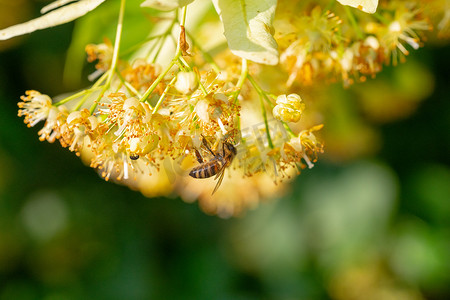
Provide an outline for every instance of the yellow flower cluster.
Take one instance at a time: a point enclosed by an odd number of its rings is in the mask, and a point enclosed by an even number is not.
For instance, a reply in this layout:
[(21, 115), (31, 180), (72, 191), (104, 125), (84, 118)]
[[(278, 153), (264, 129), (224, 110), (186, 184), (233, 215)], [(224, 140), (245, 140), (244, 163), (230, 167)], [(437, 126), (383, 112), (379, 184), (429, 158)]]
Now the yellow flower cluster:
[[(432, 28), (431, 21), (424, 12), (425, 7), (420, 1), (390, 1), (382, 2), (376, 13), (372, 15), (350, 10), (346, 7), (336, 5), (324, 12), (319, 5), (308, 10), (308, 1), (294, 4), (290, 1), (280, 1), (275, 22), (276, 38), (281, 50), (280, 56), (281, 62), (289, 76), (287, 85), (310, 85), (318, 80), (325, 79), (332, 82), (341, 78), (345, 86), (351, 84), (355, 81), (365, 81), (367, 76), (374, 77), (376, 73), (380, 72), (384, 64), (403, 62), (409, 53), (407, 46), (417, 50), (421, 45), (421, 35)], [(291, 7), (296, 7), (298, 11), (293, 12)]]
[[(120, 11), (119, 24), (114, 45), (106, 39), (103, 44), (86, 46), (88, 62), (96, 62), (96, 70), (89, 78), (96, 82), (90, 87), (54, 103), (51, 98), (36, 91), (27, 91), (19, 105), (19, 114), (30, 127), (44, 120), (44, 127), (39, 131), (39, 139), (51, 142), (58, 140), (61, 145), (81, 156), (107, 180), (119, 180), (147, 196), (168, 195), (175, 191), (187, 201), (198, 200), (205, 212), (226, 217), (237, 214), (256, 205), (261, 198), (270, 197), (284, 190), (279, 183), (296, 175), (303, 169), (313, 167), (324, 147), (315, 134), (323, 127), (319, 112), (309, 110), (312, 99), (300, 93), (298, 87), (325, 81), (343, 81), (345, 85), (364, 80), (380, 71), (383, 65), (402, 61), (409, 52), (408, 48), (417, 49), (421, 46), (421, 33), (431, 29), (426, 6), (421, 6), (420, 2), (398, 1), (381, 2), (377, 12), (371, 15), (341, 5), (335, 1), (324, 3), (320, 1), (292, 1), (282, 0), (278, 3), (274, 23), (274, 36), (270, 34), (272, 28), (263, 26), (262, 40), (254, 40), (268, 50), (259, 57), (257, 51), (225, 50), (213, 56), (201, 48), (206, 41), (196, 42), (184, 24), (188, 16), (186, 6), (182, 9), (182, 15), (173, 14), (173, 21), (167, 30), (154, 38), (151, 50), (146, 49), (147, 55), (129, 60), (119, 60), (120, 41), (123, 19), (123, 4)], [(273, 69), (267, 77), (267, 69), (244, 58), (249, 56), (271, 64), (278, 62), (275, 44), (278, 44), (280, 68)], [(240, 34), (241, 28), (232, 27), (226, 18), (233, 18), (226, 11), (221, 14), (225, 26), (231, 26), (230, 32)], [(219, 186), (223, 179), (223, 186), (211, 197), (216, 181), (205, 177), (217, 177)], [(230, 48), (252, 45), (228, 40)], [(276, 10), (266, 6), (264, 13), (269, 17)], [(160, 56), (168, 53), (172, 55), (169, 63)], [(179, 29), (178, 41), (171, 33)], [(199, 36), (209, 37), (209, 32), (199, 32)], [(188, 171), (195, 167), (196, 171), (194, 175)], [(165, 47), (172, 42), (172, 48)], [(320, 117), (311, 118), (314, 113)], [(137, 46), (144, 48), (144, 43)]]
[[(33, 91), (28, 91), (19, 104), (19, 116), (24, 116), (28, 126), (34, 126), (40, 121), (45, 121), (44, 127), (39, 131), (40, 139), (52, 142), (59, 140), (60, 144), (79, 155), (88, 157), (91, 167), (96, 168), (105, 180), (120, 180), (133, 186), (129, 180), (150, 176), (156, 181), (167, 180), (172, 181), (172, 186), (155, 194), (165, 194), (175, 187), (186, 199), (190, 199), (192, 185), (188, 185), (186, 176), (189, 168), (197, 158), (196, 151), (208, 162), (222, 155), (221, 148), (225, 141), (230, 141), (236, 148), (238, 153), (231, 169), (240, 177), (260, 177), (270, 173), (273, 181), (278, 181), (284, 177), (289, 166), (298, 171), (317, 159), (316, 154), (322, 151), (322, 146), (310, 131), (309, 136), (302, 133), (298, 136), (288, 132), (286, 122), (297, 122), (305, 106), (297, 94), (279, 96), (273, 109), (276, 119), (269, 120), (270, 128), (262, 120), (252, 126), (254, 130), (239, 129), (241, 110), (238, 99), (238, 89), (232, 84), (221, 80), (211, 71), (182, 71), (161, 78), (161, 67), (139, 61), (131, 66), (119, 61), (121, 72), (113, 77), (109, 90), (116, 90), (102, 97), (96, 84), (90, 89), (53, 104), (49, 96)], [(211, 208), (211, 188), (203, 185), (202, 193), (197, 195), (207, 211), (225, 216), (236, 214), (248, 206), (247, 201), (235, 202), (225, 210), (221, 205)], [(211, 144), (215, 157), (204, 146), (204, 138)], [(154, 88), (147, 101), (142, 101), (143, 95), (150, 88)], [(79, 102), (74, 108), (65, 103), (70, 101)], [(108, 63), (100, 61), (97, 65), (100, 69)], [(241, 99), (245, 103), (252, 103), (247, 100)], [(104, 80), (106, 73), (98, 81)], [(155, 85), (157, 78), (162, 79)]]

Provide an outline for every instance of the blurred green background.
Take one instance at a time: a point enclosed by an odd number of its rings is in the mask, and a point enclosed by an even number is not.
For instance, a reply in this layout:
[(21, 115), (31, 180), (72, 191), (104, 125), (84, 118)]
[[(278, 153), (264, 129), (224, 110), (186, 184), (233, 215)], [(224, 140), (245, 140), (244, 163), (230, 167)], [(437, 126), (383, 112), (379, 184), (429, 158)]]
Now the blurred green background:
[[(186, 204), (181, 199), (147, 198), (125, 187), (103, 181), (94, 170), (84, 166), (76, 156), (58, 145), (39, 141), (37, 135), (40, 125), (29, 130), (17, 115), (17, 102), (26, 89), (35, 89), (52, 96), (86, 86), (88, 81), (63, 77), (67, 51), (80, 50), (82, 61), (84, 43), (102, 41), (95, 31), (105, 30), (105, 35), (112, 37), (114, 32), (108, 27), (115, 15), (106, 9), (89, 36), (79, 34), (82, 26), (92, 26), (92, 19), (38, 32), (0, 44), (0, 243), (0, 299), (321, 299), (450, 299), (450, 75), (450, 47), (430, 45), (411, 54), (406, 64), (395, 68), (388, 68), (375, 79), (345, 90), (339, 85), (332, 86), (334, 102), (340, 110), (329, 108), (324, 131), (338, 131), (343, 138), (330, 143), (330, 149), (313, 169), (304, 171), (292, 185), (292, 190), (286, 197), (264, 203), (241, 218), (225, 220), (203, 214), (195, 204)], [(367, 113), (367, 101), (360, 104), (361, 94), (387, 84), (395, 89), (395, 93), (378, 93), (378, 100), (395, 106), (398, 100), (414, 98), (424, 88), (407, 78), (423, 78), (424, 71), (434, 86), (423, 101), (415, 104), (416, 112), (404, 113), (404, 105), (397, 109), (397, 116), (383, 120)], [(14, 24), (36, 16), (43, 3), (19, 1), (20, 9), (4, 10)], [(145, 31), (130, 35), (130, 44), (145, 35)], [(364, 150), (347, 156), (362, 140)], [(84, 66), (81, 72), (85, 75), (92, 71), (92, 66)], [(369, 127), (372, 138), (363, 137)], [(416, 74), (410, 66), (420, 66)], [(9, 2), (2, 0), (0, 4), (5, 8)], [(70, 48), (72, 33), (76, 38)], [(387, 116), (382, 109), (379, 116)], [(72, 59), (68, 64), (77, 65)]]

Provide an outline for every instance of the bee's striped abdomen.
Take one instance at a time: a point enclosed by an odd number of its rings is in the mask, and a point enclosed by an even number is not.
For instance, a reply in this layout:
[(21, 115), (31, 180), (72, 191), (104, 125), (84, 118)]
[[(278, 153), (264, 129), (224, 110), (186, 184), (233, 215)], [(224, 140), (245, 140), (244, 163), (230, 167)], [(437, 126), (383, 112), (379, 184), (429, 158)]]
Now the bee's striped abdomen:
[(192, 169), (189, 174), (191, 177), (198, 178), (208, 178), (213, 176), (217, 174), (221, 169), (224, 163), (222, 159), (214, 159), (210, 161), (202, 164)]
[(201, 164), (192, 169), (189, 174), (191, 177), (199, 179), (208, 178), (213, 176), (217, 176), (213, 179), (217, 181), (216, 185), (212, 193), (213, 194), (215, 193), (221, 184), (224, 177), (225, 171), (231, 164), (233, 160), (237, 153), (236, 148), (230, 143), (225, 140), (222, 144), (222, 152), (213, 152), (208, 145), (207, 141), (206, 141), (202, 135), (204, 145), (207, 149), (214, 157), (209, 161), (205, 162), (197, 149), (195, 149), (196, 159)]

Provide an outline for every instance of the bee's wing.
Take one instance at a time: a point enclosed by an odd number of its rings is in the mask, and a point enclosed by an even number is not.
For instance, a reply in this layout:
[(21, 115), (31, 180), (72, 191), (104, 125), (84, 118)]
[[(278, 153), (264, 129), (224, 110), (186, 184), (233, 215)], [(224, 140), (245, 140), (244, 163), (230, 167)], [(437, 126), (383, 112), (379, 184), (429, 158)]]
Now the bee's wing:
[(219, 178), (217, 183), (212, 193), (212, 195), (215, 193), (221, 184), (223, 179), (226, 167), (222, 167), (222, 168), (216, 176), (215, 179)]
[(224, 166), (222, 166), (218, 172), (216, 173), (218, 174), (215, 174), (214, 180), (217, 180), (222, 174), (226, 168), (225, 164)]

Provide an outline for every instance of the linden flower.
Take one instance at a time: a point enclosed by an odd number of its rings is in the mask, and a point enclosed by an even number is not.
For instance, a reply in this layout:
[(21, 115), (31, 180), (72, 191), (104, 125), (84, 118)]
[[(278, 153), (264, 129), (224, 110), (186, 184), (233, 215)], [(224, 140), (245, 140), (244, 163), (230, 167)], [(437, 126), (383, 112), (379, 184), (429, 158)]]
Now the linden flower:
[[(36, 91), (28, 91), (19, 104), (19, 116), (25, 116), (25, 122), (29, 127), (45, 120), (44, 126), (39, 132), (39, 139), (52, 142), (58, 139), (63, 146), (79, 155), (106, 180), (117, 180), (150, 196), (167, 195), (176, 187), (180, 195), (190, 202), (198, 198), (201, 207), (207, 212), (227, 217), (241, 214), (244, 210), (255, 206), (261, 199), (278, 195), (287, 189), (275, 185), (316, 160), (323, 147), (313, 134), (320, 126), (302, 131), (293, 139), (294, 133), (286, 123), (299, 121), (306, 106), (298, 94), (279, 95), (273, 110), (274, 118), (269, 120), (265, 107), (255, 109), (255, 90), (263, 101), (269, 96), (252, 77), (263, 70), (259, 65), (227, 56), (221, 61), (227, 64), (225, 73), (208, 58), (209, 54), (200, 49), (192, 49), (193, 54), (201, 52), (198, 56), (183, 58), (186, 46), (184, 29), (187, 9), (183, 9), (182, 18), (175, 14), (170, 26), (152, 45), (147, 57), (132, 61), (120, 60), (127, 55), (120, 51), (125, 4), (125, 0), (121, 0), (116, 36), (113, 47), (109, 40), (102, 44), (85, 46), (89, 63), (98, 60), (93, 77), (103, 73), (91, 87), (68, 96), (53, 104), (51, 98)], [(332, 69), (330, 52), (343, 40), (336, 32), (340, 27), (341, 19), (316, 7), (300, 18), (284, 20), (289, 30), (280, 33), (280, 47), (283, 51), (283, 62), (289, 71), (289, 84), (300, 78), (311, 78)], [(223, 1), (214, 1), (214, 5), (220, 16), (231, 52), (256, 63), (273, 65), (278, 63), (278, 51), (272, 33), (272, 24), (277, 0), (247, 2), (245, 6), (229, 6)], [(95, 8), (105, 0), (58, 0), (43, 11), (55, 10), (40, 18), (0, 32), (0, 37), (16, 35), (66, 22)], [(217, 182), (213, 178), (201, 180), (187, 176), (194, 166), (215, 160), (216, 165), (209, 172), (226, 171), (221, 189), (212, 198), (211, 194)], [(170, 55), (165, 40), (171, 42), (171, 34), (180, 25), (181, 32), (171, 60), (166, 61), (161, 53)], [(172, 3), (174, 8), (189, 4), (190, 0), (178, 0), (160, 1), (145, 1), (144, 6)], [(351, 60), (349, 55), (340, 61), (350, 72)], [(138, 44), (138, 54), (144, 51), (144, 42)], [(148, 62), (167, 61), (164, 67)], [(247, 106), (246, 114), (242, 114), (241, 104)], [(192, 37), (192, 45), (203, 45)], [(63, 105), (70, 102), (71, 112)], [(221, 163), (227, 169), (217, 170)], [(286, 90), (282, 85), (276, 92)]]
[[(250, 177), (257, 173), (262, 172), (270, 176), (274, 182), (281, 182), (287, 178), (291, 178), (294, 174), (307, 166), (311, 169), (312, 165), (311, 161), (317, 161), (317, 154), (323, 152), (323, 146), (318, 140), (312, 132), (319, 130), (323, 125), (319, 125), (309, 129), (301, 131), (298, 136), (289, 138), (287, 132), (283, 131), (283, 127), (280, 123), (278, 128), (272, 125), (270, 131), (272, 143), (272, 147), (263, 144), (263, 141), (265, 132), (255, 133), (259, 138), (252, 139), (251, 136), (245, 136), (246, 140), (238, 147), (237, 164), (243, 170), (245, 175)], [(302, 158), (305, 161), (306, 165), (302, 162)]]
[[(103, 129), (102, 134), (97, 136), (97, 137), (89, 146), (90, 151), (88, 153), (86, 147), (82, 148), (85, 159), (90, 159), (90, 166), (97, 169), (102, 177), (106, 180), (114, 179), (118, 181), (136, 178), (141, 175), (145, 174), (149, 175), (159, 170), (159, 162), (155, 161), (155, 159), (149, 159), (148, 156), (132, 154), (130, 152), (127, 144), (117, 141), (117, 137), (108, 131), (106, 124), (100, 124), (99, 127)], [(131, 182), (127, 181), (125, 183), (132, 187)], [(130, 144), (134, 144), (132, 140)], [(136, 146), (138, 149), (139, 145)]]
[(323, 13), (321, 8), (317, 6), (312, 9), (309, 15), (305, 15), (292, 18), (292, 10), (291, 6), (285, 7), (281, 6), (280, 17), (275, 22), (276, 27), (280, 31), (275, 34), (280, 47), (280, 62), (289, 74), (287, 86), (291, 86), (295, 81), (299, 81), (305, 84), (312, 84), (312, 79), (318, 75), (323, 74), (326, 67), (327, 62), (330, 58), (329, 51), (341, 42), (342, 38), (336, 33), (341, 26), (342, 21), (332, 13), (328, 12)]
[(98, 128), (99, 123), (96, 117), (91, 115), (87, 109), (83, 109), (80, 111), (75, 111), (71, 113), (67, 116), (65, 130), (62, 130), (60, 140), (61, 144), (65, 147), (69, 146), (69, 150), (75, 152), (79, 155), (79, 150), (83, 147), (85, 143), (85, 139), (94, 140), (96, 137), (96, 133), (93, 132)]
[(362, 42), (356, 43), (352, 48), (355, 53), (353, 61), (353, 69), (356, 70), (362, 74), (370, 75), (374, 77), (376, 73), (380, 72), (382, 68), (382, 62), (384, 58), (383, 51), (380, 46), (379, 41), (373, 36), (369, 36)]
[[(38, 133), (40, 142), (46, 140), (52, 144), (56, 139), (60, 139), (65, 131), (69, 131), (66, 122), (69, 113), (67, 109), (64, 105), (57, 106), (53, 106), (51, 98), (36, 91), (31, 90), (26, 92), (26, 96), (20, 98), (24, 101), (18, 103), (19, 108), (18, 116), (25, 116), (24, 121), (27, 125), (29, 127), (35, 126), (38, 122), (46, 120), (44, 126)], [(64, 142), (64, 140), (60, 140), (63, 147), (67, 147), (67, 143)]]
[(289, 167), (281, 163), (280, 150), (285, 142), (289, 141), (289, 135), (282, 123), (275, 119), (268, 120), (267, 125), (248, 103), (243, 107), (242, 114), (242, 125), (241, 134), (242, 138), (239, 144), (236, 145), (237, 153), (235, 160), (235, 164), (242, 172), (244, 176), (251, 177), (256, 174), (263, 173), (267, 174), (274, 182), (278, 182), (290, 177), (290, 173), (286, 171)]
[(158, 145), (159, 140), (158, 135), (151, 121), (152, 115), (152, 111), (148, 104), (141, 102), (134, 97), (128, 98), (122, 93), (114, 93), (107, 96), (112, 102), (108, 104), (102, 103), (100, 108), (98, 114), (106, 116), (104, 123), (108, 128), (108, 131), (115, 129), (113, 133), (117, 137), (116, 142), (120, 143), (120, 146), (126, 148), (125, 152), (131, 153), (139, 156), (148, 154), (155, 149)]
[[(132, 138), (141, 136), (145, 132), (149, 130), (148, 126), (151, 116), (151, 112), (148, 104), (140, 102), (134, 97), (125, 99), (122, 103), (125, 95), (121, 94), (113, 100), (113, 104), (111, 107), (111, 113), (109, 116), (110, 124), (118, 127), (114, 134), (119, 137), (123, 136), (127, 138)], [(114, 94), (109, 96), (115, 96)], [(144, 130), (143, 127), (147, 127)]]
[(278, 15), (280, 16), (275, 21), (275, 26), (277, 29), (276, 36), (281, 50), (285, 50), (290, 47), (304, 46), (310, 52), (316, 51), (321, 52), (329, 50), (331, 45), (340, 42), (339, 37), (335, 34), (342, 22), (339, 17), (328, 11), (323, 12), (321, 6), (314, 6), (311, 11), (298, 12), (298, 15), (292, 16), (292, 4), (289, 2), (280, 4)]
[(62, 105), (54, 108), (54, 105), (50, 110), (49, 114), (43, 128), (38, 132), (39, 136), (39, 140), (42, 141), (46, 140), (51, 143), (60, 138), (62, 129), (66, 124), (66, 120), (69, 113), (67, 108)]
[(421, 15), (421, 10), (413, 6), (413, 4), (403, 4), (393, 3), (392, 6), (395, 11), (395, 16), (389, 25), (384, 30), (374, 33), (378, 35), (381, 45), (385, 48), (387, 59), (392, 55), (392, 61), (395, 66), (400, 58), (402, 62), (405, 56), (409, 54), (409, 52), (403, 44), (405, 42), (410, 45), (413, 49), (417, 50), (420, 46), (420, 39), (416, 31), (421, 31), (430, 30), (431, 27), (427, 20)]
[(97, 70), (104, 72), (108, 70), (111, 66), (113, 55), (113, 48), (111, 42), (108, 40), (106, 40), (105, 43), (99, 44), (98, 45), (94, 44), (90, 44), (86, 46), (85, 50), (88, 56), (87, 59), (88, 62), (93, 62), (99, 60), (95, 66)]
[(318, 125), (306, 130), (304, 130), (299, 133), (298, 137), (292, 138), (289, 143), (292, 148), (299, 153), (300, 153), (310, 169), (313, 167), (313, 162), (317, 161), (318, 153), (323, 153), (323, 145), (316, 137), (313, 132), (320, 130), (324, 125)]
[(288, 95), (281, 95), (277, 97), (276, 101), (277, 105), (273, 109), (273, 114), (276, 119), (286, 122), (298, 122), (304, 109), (305, 109), (305, 105), (302, 101), (301, 97), (296, 94), (292, 94)]
[(337, 49), (330, 52), (332, 59), (333, 57), (334, 66), (332, 72), (335, 72), (337, 76), (340, 72), (344, 85), (346, 87), (354, 82), (354, 78), (358, 81), (362, 82), (366, 80), (366, 75), (373, 77), (382, 70), (382, 66), (384, 59), (384, 50), (380, 47), (378, 39), (373, 36), (368, 36), (365, 40), (353, 42), (351, 45), (345, 46), (339, 46)]
[(26, 96), (20, 96), (23, 101), (18, 103), (19, 110), (18, 117), (25, 116), (24, 121), (28, 127), (32, 127), (41, 121), (46, 120), (49, 115), (50, 111), (52, 107), (52, 101), (50, 97), (33, 90), (29, 90), (31, 91), (26, 91)]
[[(268, 154), (271, 152), (264, 127), (262, 125), (260, 128), (251, 130), (253, 131), (243, 133), (243, 139), (237, 149), (238, 149), (237, 157), (235, 159), (240, 169), (242, 169), (245, 176), (250, 177), (260, 172), (266, 173), (275, 180), (277, 180), (278, 174), (278, 169), (274, 157)], [(271, 137), (272, 143), (277, 149), (284, 141), (283, 139), (275, 138), (271, 130)]]
[[(161, 67), (156, 64), (149, 64), (146, 60), (142, 59), (138, 59), (133, 62), (131, 66), (126, 67), (121, 73), (125, 80), (131, 84), (137, 91), (141, 92), (145, 92), (161, 72)], [(166, 85), (162, 82), (156, 87), (155, 93), (162, 94), (162, 93)]]
[(127, 153), (125, 147), (114, 141), (112, 135), (103, 135), (101, 139), (96, 140), (92, 146), (92, 150), (95, 156), (91, 161), (91, 167), (99, 170), (101, 176), (107, 181), (112, 177), (118, 180), (127, 179), (130, 177), (130, 173), (133, 169), (132, 167), (134, 162)]
[[(315, 137), (313, 131), (320, 129), (320, 126), (303, 131), (296, 138), (300, 146), (298, 151), (288, 145), (290, 138), (282, 123), (274, 119), (269, 122), (269, 130), (272, 147), (270, 147), (264, 121), (251, 107), (250, 103), (245, 103), (241, 112), (242, 116), (242, 140), (236, 146), (237, 154), (233, 161), (231, 166), (226, 169), (222, 185), (213, 196), (211, 193), (217, 183), (213, 178), (193, 180), (185, 176), (179, 176), (176, 183), (177, 190), (186, 202), (192, 202), (198, 199), (200, 207), (208, 214), (216, 214), (223, 218), (240, 215), (245, 211), (255, 207), (264, 199), (287, 191), (286, 187), (278, 183), (292, 177), (299, 169), (304, 168), (316, 159), (310, 149), (314, 149), (319, 153), (321, 145)], [(212, 157), (207, 151), (203, 151), (202, 156), (206, 162)], [(220, 144), (217, 148), (213, 147), (213, 151), (220, 149)], [(190, 169), (196, 164), (191, 163)], [(306, 162), (301, 163), (302, 159)]]
[(232, 101), (232, 93), (235, 89), (225, 89), (225, 83), (217, 79), (214, 84), (208, 83), (210, 79), (206, 77), (210, 74), (203, 74), (204, 77), (201, 82), (205, 90), (203, 91), (199, 88), (188, 97), (184, 95), (179, 98), (173, 98), (167, 101), (166, 108), (171, 112), (170, 120), (177, 125), (178, 129), (183, 130), (183, 135), (190, 135), (193, 139), (197, 141), (195, 146), (200, 146), (201, 136), (216, 136), (217, 133), (227, 134), (234, 131), (235, 125), (235, 119), (238, 115), (240, 107)]

